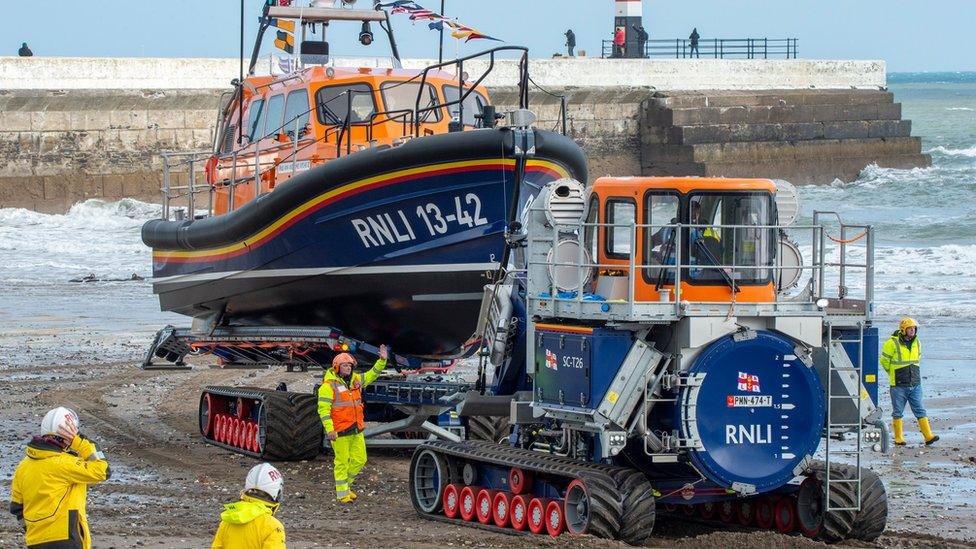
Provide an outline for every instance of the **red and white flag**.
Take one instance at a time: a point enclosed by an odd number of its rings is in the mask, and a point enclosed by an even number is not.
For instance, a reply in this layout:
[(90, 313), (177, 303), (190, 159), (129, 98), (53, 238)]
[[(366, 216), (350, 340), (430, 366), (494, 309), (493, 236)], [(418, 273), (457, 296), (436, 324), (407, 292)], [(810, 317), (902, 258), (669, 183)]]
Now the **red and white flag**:
[(546, 352), (546, 367), (553, 370), (557, 370), (557, 358), (555, 354), (551, 351), (547, 349)]
[(758, 376), (740, 372), (738, 374), (738, 390), (749, 392), (761, 392), (760, 385), (760, 381)]

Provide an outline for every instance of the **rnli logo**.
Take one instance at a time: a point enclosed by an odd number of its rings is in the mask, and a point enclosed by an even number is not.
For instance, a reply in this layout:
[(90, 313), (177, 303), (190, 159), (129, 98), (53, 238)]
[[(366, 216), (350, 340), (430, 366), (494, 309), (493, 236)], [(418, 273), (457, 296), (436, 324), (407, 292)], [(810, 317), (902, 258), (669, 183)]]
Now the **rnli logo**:
[(546, 357), (545, 364), (548, 369), (554, 370), (558, 370), (557, 356), (550, 350), (546, 349)]
[(742, 372), (738, 372), (738, 379), (737, 388), (739, 391), (760, 393), (761, 392), (759, 375), (752, 375)]

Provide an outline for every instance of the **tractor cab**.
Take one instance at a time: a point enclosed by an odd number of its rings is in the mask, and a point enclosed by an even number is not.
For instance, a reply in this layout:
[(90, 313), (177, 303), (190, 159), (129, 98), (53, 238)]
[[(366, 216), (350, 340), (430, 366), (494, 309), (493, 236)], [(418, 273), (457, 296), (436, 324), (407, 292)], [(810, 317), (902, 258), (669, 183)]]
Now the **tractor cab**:
[[(605, 177), (597, 180), (592, 187), (587, 206), (585, 246), (597, 266), (596, 279), (597, 295), (602, 289), (614, 294), (613, 277), (626, 277), (634, 271), (633, 299), (637, 301), (671, 301), (675, 296), (690, 302), (775, 302), (775, 260), (778, 235), (775, 199), (776, 186), (771, 180), (682, 177), (641, 177), (625, 178)], [(623, 297), (618, 290), (614, 297)]]

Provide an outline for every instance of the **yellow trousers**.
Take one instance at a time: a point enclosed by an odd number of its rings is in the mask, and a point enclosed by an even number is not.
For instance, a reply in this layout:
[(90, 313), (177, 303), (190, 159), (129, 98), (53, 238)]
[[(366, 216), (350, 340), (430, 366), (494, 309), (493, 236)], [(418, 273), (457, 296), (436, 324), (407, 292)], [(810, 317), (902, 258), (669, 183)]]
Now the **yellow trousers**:
[(334, 475), (337, 500), (350, 495), (350, 488), (359, 473), (367, 462), (367, 457), (364, 434), (358, 433), (351, 435), (341, 436), (330, 443), (334, 453)]

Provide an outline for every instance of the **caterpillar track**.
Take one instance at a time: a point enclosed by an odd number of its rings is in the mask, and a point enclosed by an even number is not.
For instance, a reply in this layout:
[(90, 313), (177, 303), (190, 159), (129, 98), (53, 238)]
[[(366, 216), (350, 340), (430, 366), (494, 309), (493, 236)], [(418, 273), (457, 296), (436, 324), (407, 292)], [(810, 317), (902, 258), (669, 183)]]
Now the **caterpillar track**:
[(411, 462), (410, 475), (410, 495), (415, 509), (424, 516), (457, 522), (476, 521), (481, 525), (557, 536), (566, 531), (576, 534), (588, 533), (598, 537), (621, 540), (632, 545), (642, 545), (652, 533), (655, 517), (654, 491), (642, 472), (629, 468), (582, 462), (567, 458), (478, 441), (454, 442), (432, 441), (418, 447)]
[(679, 504), (663, 504), (658, 510), (663, 516), (704, 523), (718, 527), (727, 524), (773, 530), (786, 534), (797, 534), (828, 543), (837, 543), (848, 539), (869, 542), (876, 540), (884, 532), (888, 511), (886, 491), (878, 475), (871, 470), (862, 468), (859, 511), (852, 510), (857, 506), (858, 490), (855, 482), (857, 478), (857, 469), (851, 465), (831, 464), (831, 492), (829, 496), (832, 507), (843, 507), (846, 509), (824, 512), (826, 468), (825, 463), (819, 462), (814, 465), (799, 489), (793, 492), (778, 492), (720, 502), (683, 505)]
[(199, 413), (200, 432), (208, 443), (245, 455), (267, 461), (286, 461), (312, 459), (320, 452), (322, 445), (322, 429), (317, 412), (315, 395), (246, 387), (228, 387), (208, 386), (201, 395)]

